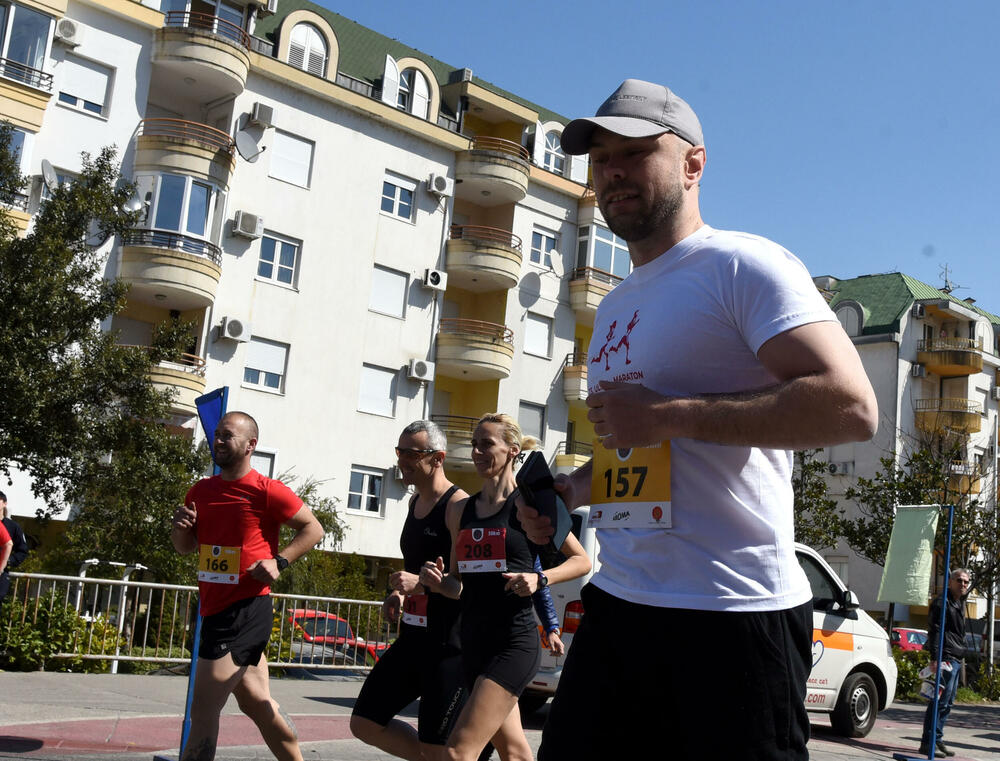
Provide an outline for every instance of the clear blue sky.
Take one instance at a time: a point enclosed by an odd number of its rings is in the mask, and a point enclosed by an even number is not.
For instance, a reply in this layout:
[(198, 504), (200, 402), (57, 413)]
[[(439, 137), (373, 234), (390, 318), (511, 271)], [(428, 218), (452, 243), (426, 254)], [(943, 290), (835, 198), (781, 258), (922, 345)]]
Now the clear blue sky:
[(325, 6), (356, 21), (568, 117), (590, 115), (623, 78), (635, 77), (667, 84), (693, 106), (703, 123), (709, 161), (702, 190), (702, 216), (713, 226), (759, 233), (777, 241), (798, 255), (814, 275), (829, 274), (842, 278), (898, 270), (940, 287), (942, 266), (948, 264), (956, 296), (976, 298), (978, 306), (1000, 314), (1000, 29), (1000, 2), (992, 0), (946, 3), (917, 0), (772, 0), (701, 0), (533, 2), (321, 0)]

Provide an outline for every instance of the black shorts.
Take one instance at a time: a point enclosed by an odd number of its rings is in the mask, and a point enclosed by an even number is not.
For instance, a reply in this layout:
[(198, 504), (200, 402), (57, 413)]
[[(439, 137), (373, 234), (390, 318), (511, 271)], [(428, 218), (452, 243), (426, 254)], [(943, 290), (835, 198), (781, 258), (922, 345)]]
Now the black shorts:
[(462, 678), (460, 650), (434, 641), (420, 633), (413, 635), (404, 632), (391, 646), (374, 666), (364, 683), (354, 706), (353, 714), (384, 726), (408, 705), (419, 697), (418, 734), (420, 742), (435, 745), (444, 745), (468, 697)]
[(230, 653), (238, 666), (254, 665), (258, 662), (267, 645), (273, 625), (272, 599), (268, 594), (238, 601), (222, 611), (203, 617), (198, 657), (210, 660), (216, 660)]
[[(543, 734), (538, 761), (648, 757), (651, 747), (667, 759), (795, 761), (808, 759), (809, 720), (803, 705), (811, 663), (812, 602), (784, 611), (748, 613), (659, 608), (622, 601), (589, 583), (582, 592), (585, 614), (571, 644)], [(639, 642), (629, 633), (637, 631), (644, 633)]]
[(467, 612), (463, 613), (462, 626), (462, 645), (463, 667), (468, 688), (472, 689), (478, 676), (483, 676), (492, 680), (514, 695), (519, 697), (538, 671), (541, 657), (540, 640), (533, 613), (527, 611), (531, 618), (524, 616), (524, 623), (504, 621), (502, 625), (493, 625), (478, 619)]

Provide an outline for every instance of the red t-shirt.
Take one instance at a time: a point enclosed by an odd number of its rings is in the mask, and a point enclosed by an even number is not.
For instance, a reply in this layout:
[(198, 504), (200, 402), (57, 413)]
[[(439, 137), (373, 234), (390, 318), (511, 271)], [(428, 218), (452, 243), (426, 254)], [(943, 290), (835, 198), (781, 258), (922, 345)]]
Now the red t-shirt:
[(0, 520), (0, 547), (13, 540), (6, 528)]
[(195, 504), (197, 513), (196, 532), (199, 545), (199, 575), (200, 609), (203, 616), (220, 612), (239, 600), (269, 594), (270, 586), (255, 579), (247, 573), (248, 567), (258, 560), (274, 557), (277, 553), (280, 526), (297, 513), (303, 503), (295, 493), (281, 482), (252, 471), (237, 481), (226, 481), (219, 476), (203, 479), (190, 489), (185, 498), (185, 505)]

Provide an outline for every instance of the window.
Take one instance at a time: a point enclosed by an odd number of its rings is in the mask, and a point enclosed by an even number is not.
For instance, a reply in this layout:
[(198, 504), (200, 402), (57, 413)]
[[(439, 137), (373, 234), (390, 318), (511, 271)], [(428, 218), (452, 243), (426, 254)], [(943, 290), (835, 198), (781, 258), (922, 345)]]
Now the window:
[(358, 411), (390, 417), (394, 417), (394, 409), (396, 394), (396, 381), (399, 372), (365, 364), (362, 369), (358, 405)]
[(424, 75), (418, 70), (411, 68), (402, 71), (399, 78), (396, 104), (399, 109), (413, 114), (424, 119), (428, 118), (429, 104), (429, 89)]
[(260, 338), (253, 337), (248, 344), (246, 362), (244, 372), (244, 385), (261, 389), (282, 392), (287, 362), (288, 345)]
[(187, 176), (165, 174), (154, 178), (137, 179), (137, 184), (143, 187), (155, 186), (155, 195), (150, 213), (154, 228), (185, 233), (205, 239), (210, 235), (214, 209), (217, 198), (217, 190), (211, 185)]
[(318, 29), (313, 24), (301, 23), (296, 25), (292, 31), (290, 43), (288, 64), (318, 76), (325, 76), (327, 61), (327, 44), (325, 39)]
[(52, 18), (22, 5), (0, 5), (0, 60), (0, 71), (0, 75), (38, 87), (41, 83), (38, 73), (43, 67)]
[(608, 228), (599, 225), (583, 226), (579, 229), (577, 267), (591, 267), (604, 272), (612, 274), (620, 278), (625, 278), (631, 270), (631, 262), (626, 241), (611, 232)]
[(279, 130), (275, 130), (272, 146), (270, 172), (271, 177), (303, 187), (309, 187), (314, 146), (313, 142)]
[(565, 156), (561, 148), (561, 135), (553, 130), (545, 134), (544, 168), (559, 174), (563, 174), (565, 165)]
[(68, 53), (59, 68), (60, 79), (58, 101), (64, 105), (98, 115), (105, 115), (109, 88), (113, 74), (113, 69)]
[(522, 401), (519, 403), (518, 422), (523, 434), (535, 437), (540, 443), (544, 443), (545, 415), (545, 406), (528, 402)]
[(525, 321), (525, 331), (524, 352), (530, 354), (547, 358), (551, 356), (551, 340), (553, 319), (528, 312)]
[(552, 267), (551, 252), (556, 249), (558, 238), (557, 234), (537, 227), (533, 232), (530, 259), (532, 263), (539, 264), (549, 268)]
[(406, 292), (408, 283), (408, 276), (404, 273), (376, 265), (373, 271), (369, 310), (399, 318), (404, 318)]
[(274, 477), (274, 471), (275, 453), (263, 452), (259, 450), (255, 450), (251, 456), (251, 467), (259, 473), (268, 477)]
[(266, 232), (261, 240), (261, 246), (257, 272), (259, 278), (291, 286), (295, 286), (299, 254), (300, 242), (278, 236), (271, 232)]
[(383, 479), (383, 470), (353, 465), (351, 470), (349, 487), (348, 502), (347, 506), (349, 510), (354, 510), (368, 513), (381, 514), (381, 491)]
[(391, 173), (387, 173), (383, 182), (381, 205), (381, 212), (408, 220), (412, 220), (414, 195), (416, 188), (416, 182)]

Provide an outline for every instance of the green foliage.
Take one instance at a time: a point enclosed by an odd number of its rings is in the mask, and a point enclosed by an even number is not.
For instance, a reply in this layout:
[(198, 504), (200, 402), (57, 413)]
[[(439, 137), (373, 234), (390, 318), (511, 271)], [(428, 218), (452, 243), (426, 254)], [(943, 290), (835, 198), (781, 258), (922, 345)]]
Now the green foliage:
[(84, 659), (77, 657), (64, 659), (51, 657), (55, 654), (62, 652), (70, 653), (76, 650), (78, 642), (82, 641), (86, 634), (86, 622), (71, 608), (65, 607), (61, 599), (53, 592), (37, 600), (29, 600), (27, 607), (20, 600), (8, 599), (1, 609), (5, 623), (0, 632), (0, 641), (3, 645), (0, 662), (5, 670), (32, 671), (43, 669), (61, 671), (79, 670)]
[[(31, 234), (19, 238), (8, 214), (0, 207), (0, 291), (4, 299), (4, 321), (0, 321), (0, 353), (6, 365), (0, 379), (0, 475), (19, 469), (31, 476), (33, 492), (48, 502), (43, 520), (67, 503), (78, 506), (71, 527), (58, 547), (43, 547), (46, 570), (69, 572), (85, 557), (141, 563), (151, 568), (158, 580), (175, 581), (187, 575), (189, 562), (178, 558), (170, 546), (167, 520), (189, 485), (204, 470), (207, 456), (194, 451), (188, 439), (172, 435), (160, 422), (169, 416), (170, 394), (156, 389), (146, 374), (154, 364), (177, 357), (190, 344), (192, 325), (170, 320), (155, 329), (151, 347), (120, 347), (117, 334), (101, 329), (125, 304), (127, 283), (105, 277), (109, 257), (101, 242), (136, 225), (137, 213), (123, 210), (134, 189), (120, 180), (114, 148), (104, 148), (96, 158), (83, 153), (82, 171), (72, 184), (58, 187), (36, 213)], [(0, 201), (12, 198), (25, 184), (9, 154), (10, 125), (0, 125)]]
[(976, 689), (984, 699), (991, 700), (1000, 700), (1000, 666), (995, 665), (992, 669), (987, 665), (981, 669), (976, 685)]
[(816, 549), (835, 547), (842, 531), (843, 511), (837, 507), (837, 501), (828, 497), (828, 487), (825, 475), (827, 464), (816, 459), (816, 454), (822, 450), (795, 451), (792, 482), (794, 493), (794, 525), (796, 541)]
[(893, 655), (898, 671), (896, 693), (896, 699), (918, 700), (921, 681), (919, 671), (929, 663), (929, 653), (922, 650), (903, 650), (897, 647), (893, 647)]
[(981, 694), (971, 687), (965, 686), (959, 686), (956, 691), (955, 703), (972, 703), (983, 702), (984, 698)]

